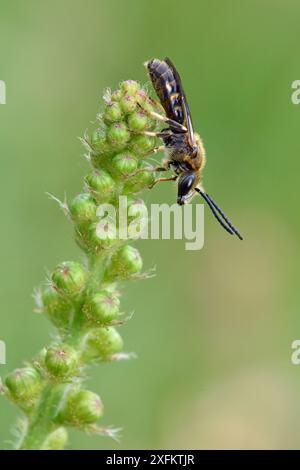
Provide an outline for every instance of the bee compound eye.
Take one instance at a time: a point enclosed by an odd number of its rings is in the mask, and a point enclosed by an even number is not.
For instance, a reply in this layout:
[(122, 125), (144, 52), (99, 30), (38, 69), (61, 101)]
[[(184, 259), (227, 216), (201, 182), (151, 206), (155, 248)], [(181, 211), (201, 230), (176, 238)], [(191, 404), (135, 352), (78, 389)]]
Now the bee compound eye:
[(193, 173), (187, 173), (189, 174), (182, 175), (182, 176), (179, 181), (178, 188), (178, 199), (180, 199), (188, 194), (192, 188), (195, 180), (195, 174)]

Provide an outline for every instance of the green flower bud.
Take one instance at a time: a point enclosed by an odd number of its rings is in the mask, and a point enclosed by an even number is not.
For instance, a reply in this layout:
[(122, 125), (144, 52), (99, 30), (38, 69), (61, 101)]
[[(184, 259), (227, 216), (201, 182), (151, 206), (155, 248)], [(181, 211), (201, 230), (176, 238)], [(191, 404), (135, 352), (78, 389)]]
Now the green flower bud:
[(103, 169), (95, 170), (87, 175), (85, 178), (85, 182), (88, 188), (91, 192), (98, 202), (103, 202), (109, 200), (113, 194), (115, 190), (115, 185), (114, 181), (109, 173)]
[(128, 220), (130, 221), (137, 218), (138, 217), (142, 214), (146, 213), (147, 209), (147, 207), (145, 203), (142, 199), (132, 199), (134, 200), (130, 200), (128, 204)]
[(134, 95), (140, 90), (140, 84), (137, 82), (133, 80), (125, 80), (127, 81), (123, 81), (120, 85), (120, 89), (123, 94), (127, 94)]
[[(124, 194), (129, 194), (136, 193), (146, 188), (149, 188), (154, 182), (156, 177), (154, 172), (144, 171), (139, 171), (137, 174), (130, 178), (130, 180), (126, 181), (125, 185), (124, 186)], [(145, 165), (145, 169), (149, 167)]]
[(131, 239), (137, 239), (141, 237), (145, 232), (147, 227), (148, 221), (148, 211), (146, 206), (143, 200), (136, 200), (130, 202), (128, 206), (128, 237)]
[(115, 90), (111, 95), (111, 101), (117, 102), (120, 101), (123, 95), (122, 91), (119, 89)]
[(78, 245), (83, 251), (88, 252), (90, 251), (91, 245), (89, 241), (89, 239), (90, 229), (91, 225), (87, 223), (88, 224), (82, 224), (75, 227), (75, 240)]
[(118, 296), (113, 293), (105, 290), (95, 294), (89, 299), (87, 301), (83, 308), (84, 313), (88, 321), (96, 325), (101, 325), (109, 323), (113, 320), (116, 319), (119, 313), (119, 308), (120, 302)]
[(62, 407), (59, 411), (57, 418), (58, 422), (76, 427), (81, 427), (86, 425), (93, 424), (103, 415), (103, 405), (100, 397), (96, 394), (88, 390), (80, 390), (71, 390), (68, 394)]
[(15, 370), (8, 375), (5, 380), (6, 387), (8, 388), (11, 398), (25, 410), (29, 410), (35, 403), (38, 396), (39, 396), (42, 389), (42, 382), (41, 377), (37, 370), (31, 367), (27, 367), (21, 368)]
[(57, 290), (52, 287), (46, 287), (42, 293), (42, 298), (44, 310), (47, 314), (50, 320), (56, 327), (60, 328), (64, 328), (68, 327), (72, 313), (72, 309), (70, 303), (66, 301), (66, 299), (59, 294)]
[(63, 450), (65, 447), (68, 441), (68, 435), (67, 430), (63, 427), (59, 427), (54, 431), (49, 434), (46, 438), (41, 447), (41, 450)]
[(134, 153), (138, 155), (145, 155), (151, 152), (156, 146), (157, 141), (155, 137), (148, 136), (142, 135), (135, 135), (137, 136), (133, 136), (130, 142), (130, 146)]
[(113, 327), (105, 327), (101, 328), (96, 328), (89, 333), (86, 342), (85, 349), (83, 353), (84, 360), (109, 360), (113, 355), (118, 353), (122, 350), (123, 346), (123, 341), (120, 335), (117, 330)]
[(110, 222), (104, 219), (90, 226), (88, 230), (88, 237), (86, 243), (89, 248), (97, 252), (103, 249), (107, 249), (113, 245), (116, 241), (117, 237), (116, 229), (113, 224), (109, 223)]
[(110, 103), (108, 103), (105, 109), (103, 117), (104, 121), (108, 124), (116, 122), (121, 120), (122, 118), (122, 110), (120, 104), (117, 102), (113, 101)]
[(137, 169), (138, 165), (138, 161), (134, 155), (127, 153), (123, 153), (115, 156), (112, 161), (112, 165), (115, 170), (122, 176), (126, 176), (131, 174), (135, 172)]
[(58, 265), (55, 269), (52, 275), (52, 279), (54, 287), (60, 292), (70, 296), (78, 294), (84, 289), (87, 279), (87, 271), (80, 263), (71, 261), (67, 261)]
[(124, 245), (112, 256), (111, 261), (106, 274), (106, 280), (108, 281), (118, 279), (123, 280), (128, 279), (135, 276), (141, 271), (142, 267), (142, 259), (139, 251), (135, 248), (129, 245)]
[(146, 130), (149, 126), (149, 120), (145, 112), (141, 111), (139, 111), (132, 113), (128, 118), (128, 128), (134, 132), (140, 132)]
[(91, 138), (91, 145), (95, 152), (99, 154), (103, 154), (106, 153), (109, 147), (108, 146), (105, 135), (104, 135), (102, 130), (98, 129), (92, 133)]
[(136, 109), (137, 105), (136, 101), (134, 97), (128, 94), (125, 94), (120, 101), (120, 105), (122, 110), (124, 114), (128, 114), (133, 113)]
[(78, 356), (76, 351), (70, 346), (66, 344), (50, 346), (47, 350), (45, 358), (45, 365), (49, 373), (54, 377), (61, 378), (65, 378), (74, 375), (78, 367)]
[(130, 134), (126, 126), (123, 122), (119, 122), (111, 125), (107, 130), (107, 139), (110, 144), (116, 149), (121, 149), (125, 147), (130, 138)]
[(143, 109), (144, 110), (149, 113), (154, 111), (162, 115), (166, 114), (164, 109), (159, 102), (154, 100), (150, 98), (146, 91), (144, 89), (140, 89), (137, 93), (136, 95), (136, 99), (137, 101)]
[(95, 219), (97, 206), (91, 194), (87, 193), (83, 193), (76, 196), (72, 201), (69, 207), (71, 215), (74, 221), (78, 223), (82, 223), (91, 221)]
[(36, 356), (34, 360), (34, 364), (36, 368), (45, 366), (44, 365), (45, 357), (47, 352), (47, 348), (45, 347), (43, 348), (42, 348)]

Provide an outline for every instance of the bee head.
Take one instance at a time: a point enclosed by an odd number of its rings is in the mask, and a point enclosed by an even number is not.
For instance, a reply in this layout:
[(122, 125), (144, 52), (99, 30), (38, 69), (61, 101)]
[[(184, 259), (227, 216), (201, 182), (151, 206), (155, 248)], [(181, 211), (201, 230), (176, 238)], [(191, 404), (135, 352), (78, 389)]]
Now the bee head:
[(183, 173), (180, 177), (178, 181), (178, 189), (177, 202), (180, 206), (181, 205), (185, 204), (191, 198), (193, 194), (193, 190), (196, 180), (196, 174), (193, 172), (186, 172), (188, 173)]

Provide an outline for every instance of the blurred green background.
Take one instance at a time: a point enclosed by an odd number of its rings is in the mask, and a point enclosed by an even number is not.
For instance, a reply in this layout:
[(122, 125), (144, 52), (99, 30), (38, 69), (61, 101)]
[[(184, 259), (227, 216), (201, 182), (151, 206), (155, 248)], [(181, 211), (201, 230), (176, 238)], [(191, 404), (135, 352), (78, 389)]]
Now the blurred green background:
[[(80, 191), (87, 166), (82, 158), (83, 150), (77, 136), (82, 135), (98, 111), (103, 90), (127, 78), (148, 81), (142, 63), (149, 58), (170, 56), (181, 72), (196, 128), (203, 136), (208, 155), (204, 185), (244, 234), (246, 240), (241, 242), (228, 236), (206, 210), (205, 247), (199, 252), (184, 251), (184, 241), (144, 241), (139, 243), (147, 268), (157, 264), (157, 276), (151, 280), (125, 285), (123, 307), (128, 311), (135, 310), (135, 316), (122, 329), (126, 351), (136, 351), (139, 359), (99, 367), (93, 370), (90, 387), (101, 395), (105, 405), (104, 423), (123, 427), (121, 444), (117, 444), (107, 438), (89, 437), (72, 430), (71, 448), (91, 449), (180, 448), (300, 448), (300, 368), (291, 364), (291, 342), (300, 337), (299, 250), (299, 201), (300, 141), (299, 137), (300, 107), (291, 103), (291, 83), (300, 77), (299, 53), (298, 49), (300, 6), (298, 0), (205, 0), (178, 2), (129, 0), (125, 2), (112, 0), (15, 1), (1, 0), (0, 35), (1, 66), (0, 77), (7, 85), (7, 105), (0, 106), (1, 296), (0, 338), (7, 344), (7, 366), (0, 366), (1, 377), (34, 354), (49, 341), (50, 326), (41, 315), (32, 313), (31, 291), (44, 279), (45, 271), (63, 260), (80, 259), (81, 253), (72, 240), (72, 229), (56, 205), (46, 197), (46, 190), (62, 198), (65, 191), (71, 197)], [(3, 398), (0, 402), (0, 440), (2, 447), (9, 447), (10, 429), (19, 412)], [(171, 183), (145, 193), (145, 202), (175, 202), (175, 190)]]

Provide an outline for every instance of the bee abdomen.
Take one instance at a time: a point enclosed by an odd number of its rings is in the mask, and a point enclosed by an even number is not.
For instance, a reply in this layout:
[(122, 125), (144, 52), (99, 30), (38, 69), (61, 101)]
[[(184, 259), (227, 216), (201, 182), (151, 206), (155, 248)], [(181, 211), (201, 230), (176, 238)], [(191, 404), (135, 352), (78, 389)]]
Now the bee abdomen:
[(157, 59), (152, 59), (146, 64), (150, 78), (161, 103), (165, 110), (168, 117), (182, 124), (184, 119), (182, 105), (182, 99), (178, 83), (171, 68), (165, 61), (161, 61)]

